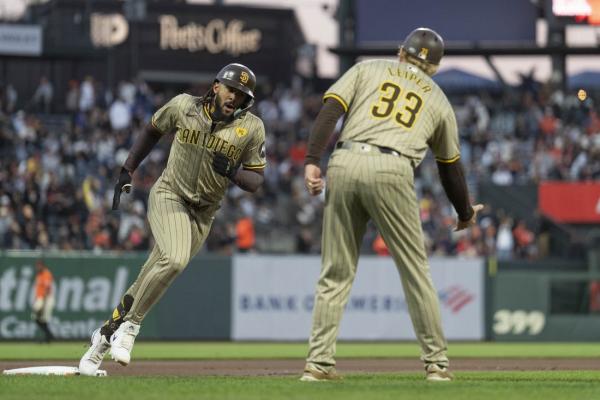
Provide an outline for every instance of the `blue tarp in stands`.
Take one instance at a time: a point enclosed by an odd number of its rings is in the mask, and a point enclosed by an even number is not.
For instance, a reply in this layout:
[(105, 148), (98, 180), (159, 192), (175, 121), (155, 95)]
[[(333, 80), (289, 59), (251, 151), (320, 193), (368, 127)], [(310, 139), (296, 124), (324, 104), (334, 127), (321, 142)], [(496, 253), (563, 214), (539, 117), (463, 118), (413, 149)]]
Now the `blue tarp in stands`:
[(580, 73), (569, 76), (567, 80), (568, 88), (576, 90), (577, 89), (588, 89), (592, 88), (596, 89), (600, 89), (600, 71), (585, 71)]
[(492, 80), (457, 69), (450, 69), (439, 72), (433, 76), (433, 80), (444, 90), (461, 92), (468, 91), (491, 90), (501, 90), (501, 85), (499, 82)]

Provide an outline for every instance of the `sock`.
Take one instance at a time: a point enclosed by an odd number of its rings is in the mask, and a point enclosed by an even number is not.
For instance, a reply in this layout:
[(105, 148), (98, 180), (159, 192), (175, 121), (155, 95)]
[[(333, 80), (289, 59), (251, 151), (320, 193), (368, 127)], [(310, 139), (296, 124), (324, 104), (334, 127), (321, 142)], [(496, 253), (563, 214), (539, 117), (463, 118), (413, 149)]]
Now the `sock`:
[(121, 302), (113, 311), (111, 318), (105, 322), (101, 328), (100, 333), (110, 342), (110, 337), (118, 328), (122, 323), (125, 316), (129, 311), (133, 304), (134, 299), (130, 294), (125, 294)]

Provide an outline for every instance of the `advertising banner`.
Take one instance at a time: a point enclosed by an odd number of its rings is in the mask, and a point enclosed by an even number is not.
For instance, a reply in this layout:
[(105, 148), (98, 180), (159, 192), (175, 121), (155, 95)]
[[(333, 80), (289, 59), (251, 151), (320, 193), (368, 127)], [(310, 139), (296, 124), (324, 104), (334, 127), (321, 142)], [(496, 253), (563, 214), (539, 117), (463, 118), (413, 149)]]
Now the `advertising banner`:
[[(55, 303), (53, 315), (49, 323), (51, 330), (56, 337), (62, 339), (88, 338), (90, 333), (105, 321), (137, 273), (131, 270), (144, 258), (117, 259), (110, 257), (78, 257), (60, 258), (44, 257), (44, 261), (53, 274), (54, 280), (52, 287)], [(23, 257), (1, 257), (0, 262), (0, 339), (32, 339), (36, 337), (37, 327), (31, 316), (31, 307), (34, 298), (35, 258)]]
[(66, 24), (81, 8), (80, 2), (60, 2), (54, 6), (50, 17), (46, 17), (45, 6), (33, 7), (32, 14), (40, 19), (44, 18), (52, 35), (48, 35), (45, 51), (49, 54), (61, 54), (67, 49), (79, 49), (81, 55), (91, 56), (89, 52), (94, 48), (100, 56), (94, 64), (108, 63), (97, 71), (101, 74), (108, 67), (113, 68), (114, 79), (128, 79), (137, 76), (149, 81), (189, 83), (212, 82), (217, 72), (226, 64), (234, 62), (245, 64), (254, 71), (260, 83), (289, 81), (295, 72), (297, 48), (306, 42), (293, 10), (289, 9), (234, 6), (221, 6), (209, 4), (189, 4), (185, 2), (147, 2), (143, 12), (129, 12), (124, 9), (123, 2), (95, 2), (89, 4), (89, 24)]
[(570, 272), (568, 266), (574, 269), (572, 262), (564, 261), (567, 267), (560, 271), (544, 271), (545, 266), (542, 261), (537, 267), (529, 270), (503, 270), (503, 264), (499, 268), (499, 272), (493, 279), (493, 290), (489, 309), (491, 320), (489, 324), (490, 338), (495, 341), (530, 342), (557, 342), (562, 341), (579, 342), (598, 341), (598, 333), (600, 329), (600, 321), (598, 317), (600, 294), (600, 277), (599, 273), (581, 272)]
[[(57, 339), (89, 340), (90, 333), (102, 324), (111, 314), (125, 292), (136, 278), (146, 258), (145, 254), (121, 254), (117, 256), (99, 255), (88, 253), (79, 253), (70, 255), (44, 256), (43, 259), (55, 278), (52, 287), (56, 304), (48, 326)], [(203, 255), (194, 258), (161, 299), (149, 312), (143, 322), (140, 339), (196, 339), (227, 340), (230, 334), (230, 261), (229, 257), (207, 256)], [(36, 340), (42, 337), (32, 317), (34, 294), (35, 262), (39, 257), (27, 256), (0, 256), (0, 340)]]
[(0, 54), (9, 55), (16, 55), (37, 56), (42, 53), (42, 31), (41, 26), (37, 25), (4, 24), (0, 24)]
[[(320, 258), (316, 256), (240, 256), (233, 258), (232, 287), (232, 340), (306, 340), (310, 334), (314, 294), (320, 270)], [(341, 322), (340, 339), (355, 340), (411, 340), (415, 337), (398, 273), (391, 258), (364, 256), (360, 258), (357, 275)], [(484, 292), (483, 261), (479, 259), (445, 259), (435, 258), (430, 260), (432, 278), (438, 293), (445, 333), (448, 339), (481, 340), (484, 336)]]
[(551, 217), (557, 221), (571, 223), (600, 223), (600, 183), (578, 183), (556, 182), (544, 182), (539, 185), (539, 207), (542, 213)]

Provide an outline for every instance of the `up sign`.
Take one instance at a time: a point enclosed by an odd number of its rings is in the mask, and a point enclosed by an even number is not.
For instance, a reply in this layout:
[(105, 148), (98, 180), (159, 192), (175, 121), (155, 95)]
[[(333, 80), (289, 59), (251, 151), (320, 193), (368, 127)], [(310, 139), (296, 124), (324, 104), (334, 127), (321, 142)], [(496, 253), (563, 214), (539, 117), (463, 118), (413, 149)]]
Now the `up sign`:
[(97, 47), (110, 47), (118, 45), (122, 43), (127, 39), (129, 31), (129, 26), (127, 21), (123, 15), (118, 13), (110, 14), (93, 13), (91, 16), (91, 21), (90, 32), (92, 43)]

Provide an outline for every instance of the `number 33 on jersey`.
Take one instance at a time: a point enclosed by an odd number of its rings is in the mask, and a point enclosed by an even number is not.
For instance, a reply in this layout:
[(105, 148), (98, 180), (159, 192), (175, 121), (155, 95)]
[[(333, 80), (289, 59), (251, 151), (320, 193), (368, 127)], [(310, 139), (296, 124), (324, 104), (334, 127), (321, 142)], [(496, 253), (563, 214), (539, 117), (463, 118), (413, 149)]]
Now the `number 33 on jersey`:
[(347, 113), (345, 118), (343, 133), (340, 140), (364, 142), (394, 149), (412, 160), (414, 166), (418, 165), (424, 158), (427, 148), (431, 148), (437, 160), (441, 162), (454, 162), (460, 157), (459, 141), (455, 116), (450, 103), (442, 91), (429, 76), (411, 64), (388, 60), (369, 60), (357, 64), (345, 73), (325, 94), (324, 99), (333, 98), (340, 102)]

